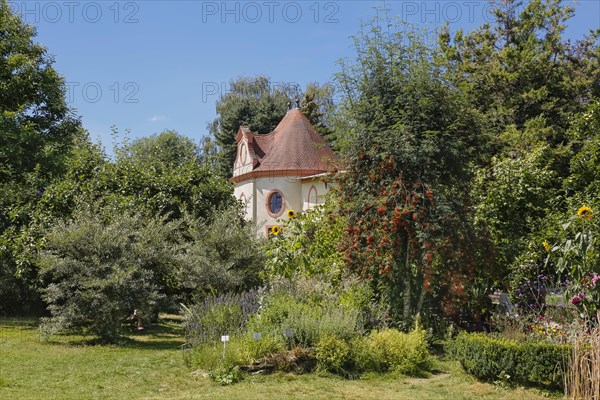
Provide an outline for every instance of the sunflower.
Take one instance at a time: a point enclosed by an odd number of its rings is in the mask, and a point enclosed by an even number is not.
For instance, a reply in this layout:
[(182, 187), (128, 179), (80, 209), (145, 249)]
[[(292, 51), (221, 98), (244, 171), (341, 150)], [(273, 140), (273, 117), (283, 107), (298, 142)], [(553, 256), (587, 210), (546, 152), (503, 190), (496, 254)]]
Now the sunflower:
[(291, 209), (286, 212), (287, 217), (291, 219), (292, 218), (294, 218), (296, 214), (294, 210), (292, 209)]
[(550, 251), (551, 247), (549, 243), (547, 241), (543, 241), (542, 244), (544, 248), (547, 252)]
[(281, 229), (279, 226), (273, 226), (272, 228), (271, 226), (270, 233), (273, 234), (275, 236), (276, 236), (280, 233)]
[(577, 215), (586, 220), (589, 220), (592, 216), (592, 209), (587, 206), (583, 206), (577, 211)]

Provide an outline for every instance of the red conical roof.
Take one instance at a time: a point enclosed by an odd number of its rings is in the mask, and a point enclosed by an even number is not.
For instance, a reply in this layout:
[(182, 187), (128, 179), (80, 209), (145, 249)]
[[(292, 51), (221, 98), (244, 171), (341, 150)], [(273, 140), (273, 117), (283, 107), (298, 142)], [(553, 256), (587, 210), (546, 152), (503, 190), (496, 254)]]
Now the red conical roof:
[(264, 135), (256, 135), (240, 130), (236, 139), (237, 143), (246, 135), (251, 135), (252, 139), (248, 141), (253, 150), (255, 159), (252, 171), (234, 178), (237, 181), (244, 180), (244, 175), (262, 175), (266, 172), (273, 174), (281, 173), (287, 175), (306, 176), (331, 171), (330, 162), (338, 159), (337, 157), (316, 131), (307, 118), (299, 109), (295, 108), (288, 111), (285, 116), (273, 131)]

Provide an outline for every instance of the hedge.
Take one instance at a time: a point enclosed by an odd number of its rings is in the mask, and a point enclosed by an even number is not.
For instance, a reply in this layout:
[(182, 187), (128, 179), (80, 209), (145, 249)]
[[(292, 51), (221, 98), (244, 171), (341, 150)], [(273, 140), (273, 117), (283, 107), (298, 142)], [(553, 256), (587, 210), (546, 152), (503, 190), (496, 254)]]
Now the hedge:
[(455, 339), (448, 343), (447, 348), (448, 354), (459, 361), (466, 372), (480, 379), (490, 381), (496, 381), (500, 380), (515, 384), (538, 386), (555, 389), (562, 388), (565, 368), (570, 350), (569, 345), (560, 345), (541, 342), (519, 342), (500, 338), (480, 333), (471, 333), (461, 332)]

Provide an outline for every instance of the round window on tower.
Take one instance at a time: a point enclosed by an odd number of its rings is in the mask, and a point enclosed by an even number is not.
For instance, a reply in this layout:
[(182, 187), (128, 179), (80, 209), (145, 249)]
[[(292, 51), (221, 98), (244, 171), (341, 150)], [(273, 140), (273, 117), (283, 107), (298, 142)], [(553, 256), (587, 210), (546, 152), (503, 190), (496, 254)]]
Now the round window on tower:
[(266, 205), (267, 210), (269, 215), (274, 218), (278, 217), (282, 214), (285, 207), (285, 200), (281, 191), (276, 189), (271, 191), (267, 198)]

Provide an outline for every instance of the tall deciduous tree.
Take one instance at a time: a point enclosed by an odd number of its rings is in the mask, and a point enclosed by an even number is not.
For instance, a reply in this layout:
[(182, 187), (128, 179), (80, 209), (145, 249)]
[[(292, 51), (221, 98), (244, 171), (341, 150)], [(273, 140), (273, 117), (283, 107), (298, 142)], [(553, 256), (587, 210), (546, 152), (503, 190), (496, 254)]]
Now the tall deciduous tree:
[(23, 181), (27, 179), (27, 175), (34, 172), (44, 178), (48, 178), (62, 171), (64, 167), (64, 158), (78, 133), (79, 121), (73, 117), (65, 99), (65, 87), (63, 79), (52, 67), (53, 60), (44, 47), (34, 42), (35, 29), (25, 23), (17, 16), (11, 13), (9, 5), (3, 0), (0, 4), (0, 128), (3, 132), (0, 136), (0, 182)]
[(201, 162), (198, 147), (188, 138), (173, 131), (165, 131), (159, 134), (148, 137), (139, 138), (128, 144), (115, 148), (116, 157), (114, 162), (109, 162), (96, 146), (84, 140), (73, 152), (65, 178), (48, 187), (40, 201), (40, 212), (47, 215), (52, 211), (51, 217), (59, 219), (68, 217), (76, 208), (102, 204), (166, 217), (170, 219), (177, 219), (187, 213), (196, 218), (210, 218), (215, 211), (235, 205), (231, 184), (216, 174), (210, 166)]
[(35, 42), (35, 29), (27, 24), (18, 16), (13, 14), (7, 2), (0, 0), (0, 280), (0, 313), (14, 311), (17, 304), (22, 303), (31, 297), (26, 285), (17, 277), (20, 273), (20, 264), (16, 256), (27, 243), (20, 243), (16, 238), (29, 222), (39, 196), (52, 179), (63, 174), (66, 165), (65, 160), (77, 137), (81, 136), (80, 123), (72, 114), (65, 100), (66, 89), (62, 78), (52, 66), (53, 60), (45, 48)]
[(158, 134), (137, 139), (127, 146), (118, 149), (118, 159), (123, 160), (128, 159), (137, 163), (156, 164), (161, 164), (167, 167), (176, 167), (181, 165), (187, 161), (198, 161), (201, 157), (200, 150), (196, 144), (189, 138), (181, 135), (177, 132), (172, 130), (166, 130)]

